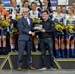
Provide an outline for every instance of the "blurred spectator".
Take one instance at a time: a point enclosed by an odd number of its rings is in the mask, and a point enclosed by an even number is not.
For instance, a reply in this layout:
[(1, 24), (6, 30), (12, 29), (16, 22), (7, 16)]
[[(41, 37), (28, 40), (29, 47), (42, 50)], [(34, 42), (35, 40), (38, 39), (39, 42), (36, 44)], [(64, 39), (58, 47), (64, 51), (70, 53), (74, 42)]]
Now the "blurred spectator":
[[(37, 4), (34, 2), (31, 3), (31, 4), (30, 17), (30, 18), (35, 19), (40, 19), (40, 13), (37, 9)], [(38, 38), (37, 34), (34, 38), (34, 42), (33, 40), (34, 46), (32, 46), (36, 48), (34, 48), (36, 52), (38, 48)], [(36, 25), (35, 23), (34, 26)]]
[(67, 13), (66, 6), (62, 6), (62, 10), (61, 10), (63, 14), (66, 14)]
[[(1, 52), (3, 52), (4, 54), (6, 53), (6, 34), (7, 34), (7, 28), (3, 28), (2, 26), (0, 27), (0, 50), (1, 50)], [(0, 2), (0, 20), (6, 20), (7, 18), (9, 18), (9, 13), (4, 9), (4, 4)], [(1, 24), (1, 25), (3, 25)]]
[(17, 4), (16, 0), (11, 0), (12, 7), (16, 8)]
[(30, 18), (34, 19), (35, 18), (39, 18), (40, 16), (40, 14), (38, 10), (37, 9), (37, 4), (34, 2), (32, 2), (31, 5), (30, 17)]
[(26, 9), (27, 7), (28, 12), (30, 10), (29, 3), (28, 1), (24, 1), (23, 6), (23, 11), (25, 7)]
[(19, 6), (18, 8), (16, 0), (12, 0), (11, 3), (12, 8), (9, 9), (10, 17), (11, 20), (10, 21), (12, 22), (12, 26), (11, 24), (9, 31), (10, 37), (10, 45), (11, 51), (15, 51), (15, 46), (17, 46), (17, 44), (15, 43), (18, 43), (14, 40), (17, 40), (15, 35), (12, 33), (14, 29), (18, 28), (17, 27), (17, 23), (16, 18), (19, 14), (20, 12)]
[[(56, 31), (54, 35), (55, 45), (56, 57), (59, 58), (62, 56), (62, 57), (66, 56), (64, 54), (65, 50), (64, 52), (65, 47), (64, 42), (64, 32), (63, 34)], [(62, 24), (64, 23), (64, 13), (63, 15), (61, 6), (57, 6), (56, 8), (56, 12), (53, 13), (53, 19), (54, 21), (59, 23)], [(60, 53), (60, 48), (62, 53), (61, 55)], [(60, 41), (60, 42), (59, 43), (59, 41)]]
[[(75, 33), (73, 34), (69, 34), (71, 33), (66, 32), (65, 37), (66, 35), (66, 43), (67, 55), (68, 59), (70, 57), (75, 57), (75, 51), (74, 47), (75, 37)], [(66, 25), (75, 25), (75, 16), (73, 7), (69, 7), (68, 10), (68, 16), (67, 14), (65, 18), (66, 22)]]
[(53, 9), (52, 11), (50, 0), (43, 0), (44, 5), (43, 8), (44, 10), (48, 10), (50, 17), (52, 18)]

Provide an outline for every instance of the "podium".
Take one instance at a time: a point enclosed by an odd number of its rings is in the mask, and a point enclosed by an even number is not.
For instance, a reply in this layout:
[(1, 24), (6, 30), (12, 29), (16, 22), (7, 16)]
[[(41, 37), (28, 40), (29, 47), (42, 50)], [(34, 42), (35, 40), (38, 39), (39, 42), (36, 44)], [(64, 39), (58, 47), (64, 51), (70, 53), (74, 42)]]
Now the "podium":
[[(0, 70), (7, 70), (16, 69), (17, 67), (18, 56), (18, 52), (13, 53), (15, 52), (11, 52), (7, 55), (1, 55), (0, 58)], [(55, 67), (58, 69), (75, 69), (75, 58), (62, 58), (64, 59), (60, 58), (62, 59), (56, 59), (55, 57), (54, 64), (55, 62)], [(41, 64), (42, 63), (41, 58), (41, 52), (32, 52), (31, 56), (32, 54), (32, 65), (38, 69), (40, 69), (42, 67)], [(26, 69), (26, 53), (24, 53), (23, 64), (23, 68)], [(49, 54), (48, 53), (46, 54), (47, 60), (46, 58), (47, 65), (45, 66), (50, 67), (49, 60)]]

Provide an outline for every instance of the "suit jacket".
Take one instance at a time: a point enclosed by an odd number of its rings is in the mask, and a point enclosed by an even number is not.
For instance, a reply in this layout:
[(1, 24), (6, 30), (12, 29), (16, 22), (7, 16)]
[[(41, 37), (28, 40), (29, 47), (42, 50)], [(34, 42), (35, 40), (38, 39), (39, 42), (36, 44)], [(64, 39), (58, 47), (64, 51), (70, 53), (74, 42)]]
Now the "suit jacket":
[(33, 36), (29, 35), (29, 31), (32, 31), (33, 25), (32, 26), (32, 21), (29, 17), (30, 22), (30, 26), (29, 26), (27, 21), (23, 16), (18, 22), (18, 26), (17, 24), (19, 32), (19, 36), (18, 40), (29, 40), (33, 38), (31, 37)]

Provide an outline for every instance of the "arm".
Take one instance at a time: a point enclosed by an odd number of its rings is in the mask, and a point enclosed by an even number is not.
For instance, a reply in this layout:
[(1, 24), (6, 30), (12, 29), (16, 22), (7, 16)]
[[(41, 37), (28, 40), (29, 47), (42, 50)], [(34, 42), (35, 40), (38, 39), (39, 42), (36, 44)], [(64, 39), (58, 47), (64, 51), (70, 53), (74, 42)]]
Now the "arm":
[(49, 24), (48, 27), (49, 28), (45, 28), (43, 25), (43, 29), (40, 31), (45, 32), (50, 32), (50, 33), (55, 31), (55, 26), (53, 22), (54, 21), (51, 21), (47, 24)]
[(23, 22), (21, 18), (18, 22), (18, 26), (17, 24), (19, 31), (20, 32), (21, 32), (25, 34), (28, 34), (31, 35), (29, 34), (34, 35), (34, 34), (31, 30), (31, 29), (26, 27)]

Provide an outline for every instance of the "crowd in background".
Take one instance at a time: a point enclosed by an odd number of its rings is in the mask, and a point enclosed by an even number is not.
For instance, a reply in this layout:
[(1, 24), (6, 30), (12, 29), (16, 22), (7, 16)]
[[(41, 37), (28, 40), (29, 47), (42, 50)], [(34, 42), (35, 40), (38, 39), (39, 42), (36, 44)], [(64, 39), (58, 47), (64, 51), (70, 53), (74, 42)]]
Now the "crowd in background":
[[(40, 0), (38, 0), (40, 5), (38, 6), (36, 2), (32, 2), (31, 5), (28, 0), (24, 0), (21, 8), (19, 4), (18, 6), (16, 0), (11, 0), (11, 6), (13, 7), (9, 8), (8, 12), (7, 10), (6, 10), (4, 5), (1, 1), (0, 4), (0, 20), (4, 20), (4, 19), (8, 21), (10, 22), (8, 23), (12, 24), (8, 27), (4, 28), (0, 26), (0, 54), (7, 54), (8, 52), (12, 52), (12, 51), (14, 52), (18, 50), (17, 46), (18, 40), (17, 42), (18, 38), (18, 32), (19, 34), (17, 26), (18, 19), (22, 17), (23, 16), (23, 12), (21, 11), (26, 10), (30, 11), (29, 12), (29, 17), (32, 19), (36, 19), (34, 18), (41, 19), (42, 19), (42, 12), (45, 10), (47, 10), (49, 14), (49, 16), (53, 22), (55, 22), (65, 25), (63, 26), (72, 25), (70, 24), (75, 25), (75, 2), (72, 3), (72, 6), (68, 7), (68, 9), (66, 9), (66, 6), (61, 6), (63, 5), (57, 6), (56, 7), (56, 11), (53, 11), (51, 5), (50, 1), (46, 0), (43, 0), (44, 5), (43, 6)], [(53, 52), (55, 57), (58, 58), (63, 58), (68, 57), (66, 58), (75, 57), (75, 33), (71, 34), (70, 34), (66, 31), (64, 29), (63, 33), (56, 31), (53, 33), (53, 41), (54, 47)], [(37, 52), (37, 51), (41, 51), (40, 48), (40, 42), (38, 34), (37, 35), (33, 37), (32, 46), (32, 51)], [(48, 50), (48, 47), (47, 48)]]

